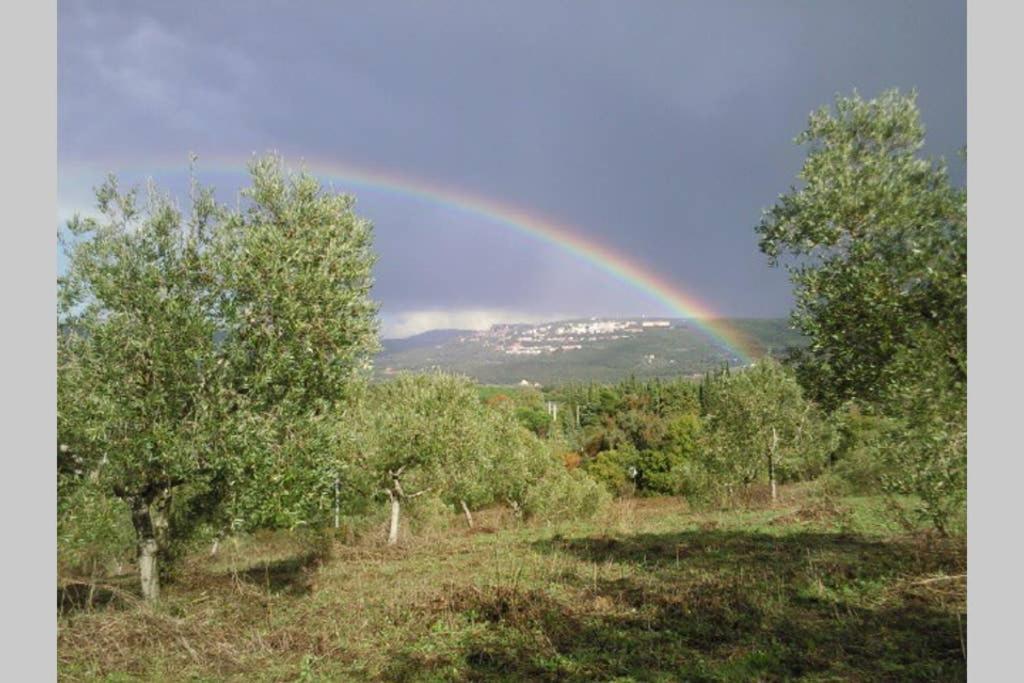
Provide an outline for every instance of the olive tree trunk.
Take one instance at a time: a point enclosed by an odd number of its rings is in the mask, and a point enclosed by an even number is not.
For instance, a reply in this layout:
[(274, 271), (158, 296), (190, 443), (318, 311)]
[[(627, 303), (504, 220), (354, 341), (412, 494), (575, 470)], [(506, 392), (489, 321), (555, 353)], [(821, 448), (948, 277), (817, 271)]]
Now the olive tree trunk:
[(388, 493), (391, 503), (391, 509), (389, 533), (387, 541), (388, 545), (395, 545), (398, 540), (400, 517), (400, 496), (394, 492), (390, 491)]
[(392, 482), (391, 487), (385, 490), (391, 502), (391, 513), (388, 540), (388, 545), (393, 545), (397, 544), (399, 531), (401, 501), (405, 499), (412, 499), (427, 493), (432, 489), (427, 488), (412, 494), (406, 494), (401, 483), (400, 476), (405, 468), (404, 466), (390, 473)]
[(768, 472), (771, 495), (771, 499), (773, 504), (777, 501), (777, 487), (775, 473), (775, 458), (778, 442), (778, 437), (776, 428), (772, 426), (772, 438), (768, 453)]
[(464, 500), (460, 500), (460, 503), (465, 515), (467, 523), (469, 528), (474, 528), (474, 521), (470, 510), (467, 504)]
[(167, 506), (168, 498), (166, 493), (153, 500), (142, 498), (135, 499), (132, 503), (132, 519), (137, 541), (137, 560), (142, 596), (147, 601), (156, 601), (160, 594), (159, 559), (168, 526)]

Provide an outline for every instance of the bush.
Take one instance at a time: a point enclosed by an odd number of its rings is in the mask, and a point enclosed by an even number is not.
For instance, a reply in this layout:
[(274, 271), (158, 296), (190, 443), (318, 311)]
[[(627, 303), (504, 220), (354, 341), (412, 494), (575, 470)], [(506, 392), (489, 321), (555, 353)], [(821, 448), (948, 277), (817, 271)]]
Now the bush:
[(887, 397), (888, 408), (898, 416), (899, 426), (886, 460), (890, 468), (883, 477), (883, 485), (888, 492), (899, 495), (914, 495), (921, 501), (916, 511), (919, 518), (928, 521), (942, 534), (948, 533), (958, 521), (966, 503), (967, 450), (967, 402), (965, 376), (952, 362), (941, 362), (946, 348), (941, 337), (921, 332), (918, 336), (917, 348), (898, 354), (893, 364), (902, 380), (893, 382)]
[(58, 518), (58, 565), (63, 573), (95, 579), (105, 574), (117, 572), (123, 564), (130, 561), (134, 555), (135, 537), (128, 507), (123, 501), (103, 494), (99, 488), (89, 483), (82, 483), (63, 500)]
[(852, 404), (845, 407), (837, 415), (838, 445), (832, 456), (833, 463), (830, 474), (846, 483), (848, 492), (856, 494), (872, 494), (881, 492), (883, 480), (891, 469), (890, 459), (887, 454), (894, 446), (898, 424), (892, 418), (863, 412), (858, 406)]
[(562, 470), (540, 480), (527, 491), (522, 507), (527, 518), (547, 522), (559, 520), (582, 519), (589, 519), (605, 508), (611, 502), (611, 496), (606, 488), (579, 470), (568, 471)]
[(696, 461), (684, 461), (672, 470), (671, 476), (672, 488), (676, 495), (680, 495), (686, 498), (690, 504), (707, 504), (713, 500), (718, 491), (716, 480), (707, 467)]
[(636, 461), (638, 470), (637, 487), (644, 495), (673, 495), (677, 492), (674, 471), (682, 465), (681, 459), (673, 453), (655, 450), (646, 450), (639, 453)]
[(515, 416), (520, 423), (536, 435), (543, 438), (548, 436), (553, 422), (551, 415), (544, 408), (536, 406), (530, 405), (518, 407), (515, 412)]
[(408, 510), (409, 530), (418, 536), (450, 528), (454, 517), (452, 507), (436, 495), (425, 495), (418, 498), (412, 499), (409, 504)]
[(639, 454), (629, 446), (625, 446), (617, 450), (610, 450), (602, 451), (584, 464), (584, 469), (587, 474), (605, 487), (607, 491), (613, 495), (622, 496), (635, 492), (635, 477), (631, 475), (638, 472), (638, 464)]

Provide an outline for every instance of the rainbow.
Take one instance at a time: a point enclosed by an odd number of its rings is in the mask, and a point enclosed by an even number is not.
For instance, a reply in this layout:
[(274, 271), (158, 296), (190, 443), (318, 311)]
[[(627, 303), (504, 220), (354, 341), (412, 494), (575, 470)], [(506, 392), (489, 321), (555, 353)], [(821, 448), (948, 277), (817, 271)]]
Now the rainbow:
[[(493, 199), (472, 195), (462, 190), (436, 183), (363, 166), (357, 167), (335, 162), (311, 161), (306, 159), (301, 162), (301, 169), (331, 183), (388, 192), (438, 205), (482, 218), (491, 223), (511, 229), (571, 254), (592, 265), (665, 306), (677, 317), (687, 319), (717, 342), (737, 356), (741, 363), (749, 364), (764, 351), (747, 335), (725, 321), (707, 306), (672, 282), (624, 253), (614, 250), (581, 232), (578, 228)], [(204, 158), (197, 163), (200, 171), (230, 174), (247, 174), (247, 161)], [(160, 164), (142, 171), (138, 168), (121, 168), (121, 173), (136, 170), (147, 174), (182, 172), (184, 166)], [(62, 167), (62, 171), (95, 170), (93, 165), (68, 164)]]

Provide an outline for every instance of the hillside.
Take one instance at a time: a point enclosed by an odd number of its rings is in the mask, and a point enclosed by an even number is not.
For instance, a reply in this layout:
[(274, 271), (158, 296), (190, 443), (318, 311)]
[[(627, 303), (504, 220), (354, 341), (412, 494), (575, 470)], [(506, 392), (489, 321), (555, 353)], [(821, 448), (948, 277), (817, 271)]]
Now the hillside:
[[(387, 377), (403, 370), (416, 371), (437, 368), (467, 374), (484, 384), (514, 384), (523, 381), (546, 384), (573, 380), (616, 381), (632, 375), (638, 378), (668, 377), (701, 373), (726, 363), (733, 365), (742, 364), (736, 354), (685, 319), (597, 319), (556, 321), (539, 325), (497, 325), (486, 331), (435, 330), (402, 340), (386, 340), (375, 364), (377, 376)], [(804, 338), (789, 328), (786, 319), (736, 319), (728, 323), (749, 335), (776, 356), (788, 349), (805, 344)]]

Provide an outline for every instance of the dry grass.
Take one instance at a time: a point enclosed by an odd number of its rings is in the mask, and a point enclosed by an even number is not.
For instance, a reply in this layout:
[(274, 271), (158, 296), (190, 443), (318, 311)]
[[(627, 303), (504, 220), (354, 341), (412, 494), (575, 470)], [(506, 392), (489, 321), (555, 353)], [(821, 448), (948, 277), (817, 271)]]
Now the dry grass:
[(216, 559), (204, 553), (191, 556), (159, 605), (152, 608), (126, 596), (95, 608), (66, 608), (59, 624), (60, 675), (63, 680), (602, 680), (828, 680), (963, 679), (965, 667), (965, 556), (963, 540), (877, 533), (862, 504), (834, 503), (855, 511), (838, 515), (810, 496), (793, 496), (765, 509), (694, 512), (672, 499), (619, 501), (605, 516), (591, 522), (531, 528), (501, 509), (478, 513), (474, 530), (467, 529), (461, 515), (453, 515), (447, 528), (432, 529), (389, 549), (373, 537), (323, 548), (283, 533), (225, 543)]

